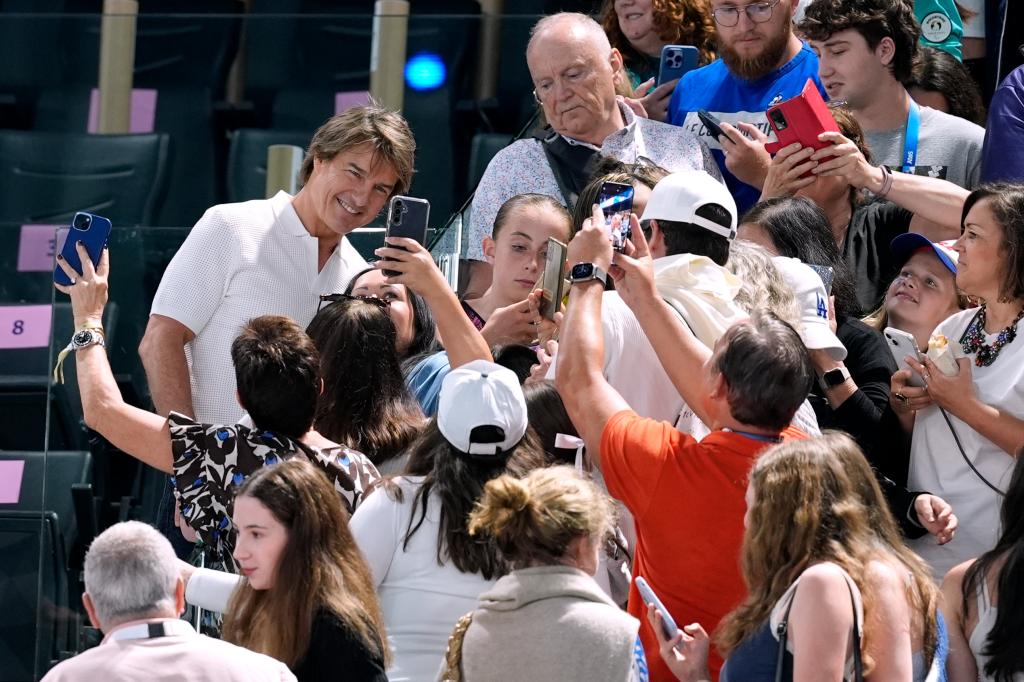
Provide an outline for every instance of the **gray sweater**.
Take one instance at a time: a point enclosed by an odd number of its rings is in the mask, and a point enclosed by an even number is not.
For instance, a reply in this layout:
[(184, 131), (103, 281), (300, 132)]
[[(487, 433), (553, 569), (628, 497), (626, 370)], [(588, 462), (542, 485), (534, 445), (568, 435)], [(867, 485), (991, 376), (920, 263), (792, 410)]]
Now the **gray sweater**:
[(586, 680), (590, 682), (626, 682), (631, 676), (639, 622), (616, 606), (589, 575), (575, 568), (564, 566), (547, 566), (516, 570), (500, 579), (491, 590), (481, 595), (463, 643), (462, 662), (465, 682), (513, 682), (549, 680)]

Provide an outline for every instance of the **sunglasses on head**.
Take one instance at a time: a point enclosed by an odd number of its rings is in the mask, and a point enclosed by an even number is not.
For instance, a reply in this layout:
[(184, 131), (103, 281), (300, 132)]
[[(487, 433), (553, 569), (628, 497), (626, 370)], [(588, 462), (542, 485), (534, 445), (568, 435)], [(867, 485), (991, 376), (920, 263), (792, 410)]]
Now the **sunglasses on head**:
[(349, 300), (356, 300), (368, 302), (378, 306), (384, 310), (388, 310), (391, 302), (375, 296), (358, 296), (342, 293), (334, 293), (332, 294), (322, 294), (318, 296), (319, 301), (317, 311), (318, 314), (325, 303), (332, 303)]

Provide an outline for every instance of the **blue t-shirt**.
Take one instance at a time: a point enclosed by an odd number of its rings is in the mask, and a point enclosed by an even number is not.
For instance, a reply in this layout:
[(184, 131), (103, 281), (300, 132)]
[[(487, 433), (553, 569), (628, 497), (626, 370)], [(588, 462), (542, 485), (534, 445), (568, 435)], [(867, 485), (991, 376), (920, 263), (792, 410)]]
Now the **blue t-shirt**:
[(428, 356), (419, 362), (406, 376), (407, 385), (419, 403), (425, 415), (432, 418), (437, 412), (440, 390), (444, 379), (451, 370), (449, 359), (446, 352), (442, 351)]
[(697, 110), (703, 109), (725, 122), (735, 125), (740, 122), (747, 122), (757, 126), (771, 139), (776, 139), (764, 115), (768, 107), (795, 96), (801, 92), (808, 78), (813, 80), (824, 98), (828, 98), (818, 76), (818, 57), (805, 43), (797, 55), (785, 65), (755, 81), (746, 81), (733, 75), (721, 59), (686, 74), (673, 93), (668, 110), (668, 122), (688, 129), (708, 145), (736, 202), (740, 216), (755, 203), (760, 195), (759, 190), (738, 180), (727, 170), (721, 146), (708, 132), (697, 117)]

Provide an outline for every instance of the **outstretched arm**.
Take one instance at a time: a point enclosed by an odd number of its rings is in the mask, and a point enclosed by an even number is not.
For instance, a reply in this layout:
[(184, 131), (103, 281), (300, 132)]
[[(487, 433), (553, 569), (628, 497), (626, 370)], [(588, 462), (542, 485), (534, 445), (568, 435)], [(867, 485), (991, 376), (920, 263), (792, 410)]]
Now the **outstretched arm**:
[[(105, 349), (98, 344), (76, 351), (76, 366), (85, 422), (121, 450), (162, 471), (170, 473), (172, 468), (171, 442), (166, 418), (131, 406), (124, 402), (110, 368)], [(104, 249), (98, 269), (94, 269), (84, 245), (78, 243), (78, 248), (84, 272), (80, 275), (61, 258), (58, 262), (74, 283), (70, 286), (55, 285), (61, 291), (70, 296), (76, 329), (86, 326), (95, 328), (100, 327), (108, 290), (109, 250)]]
[(478, 359), (493, 360), (488, 344), (462, 309), (457, 297), (434, 262), (430, 252), (413, 239), (389, 237), (386, 246), (374, 251), (382, 260), (377, 262), (376, 268), (396, 271), (399, 275), (387, 278), (387, 282), (405, 285), (424, 298), (433, 315), (446, 352), (452, 369)]
[[(968, 191), (946, 180), (898, 172), (890, 172), (891, 185), (884, 198), (915, 214), (910, 230), (923, 234), (933, 241), (940, 241), (959, 237), (961, 215)], [(829, 147), (817, 151), (809, 158), (820, 163), (810, 171), (817, 176), (836, 176), (844, 178), (851, 186), (878, 194), (885, 190), (886, 172), (880, 167), (870, 165), (852, 141), (838, 133), (828, 132), (820, 135), (818, 139), (832, 143)]]
[[(604, 287), (598, 279), (573, 284), (570, 291), (569, 302), (561, 328), (556, 376), (556, 384), (570, 418), (585, 442), (588, 456), (600, 468), (600, 447), (602, 432), (612, 416), (630, 407), (603, 376), (604, 341), (601, 320), (601, 310)], [(567, 263), (592, 263), (606, 272), (610, 265), (612, 253), (610, 238), (602, 216), (599, 220), (588, 219), (569, 244), (567, 256)]]

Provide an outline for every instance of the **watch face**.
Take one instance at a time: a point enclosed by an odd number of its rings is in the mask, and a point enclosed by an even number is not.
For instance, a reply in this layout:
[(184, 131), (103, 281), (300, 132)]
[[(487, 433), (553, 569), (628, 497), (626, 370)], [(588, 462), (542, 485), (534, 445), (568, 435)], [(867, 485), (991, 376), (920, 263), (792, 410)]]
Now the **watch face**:
[(93, 337), (93, 332), (88, 330), (82, 330), (77, 332), (76, 332), (73, 338), (73, 342), (77, 345), (81, 345), (86, 344), (92, 341)]
[(592, 278), (594, 274), (594, 267), (592, 263), (577, 263), (572, 268), (570, 272), (570, 279), (575, 280), (580, 280)]
[(842, 370), (837, 368), (828, 371), (824, 373), (823, 378), (826, 384), (831, 387), (841, 385), (845, 380), (845, 376)]

